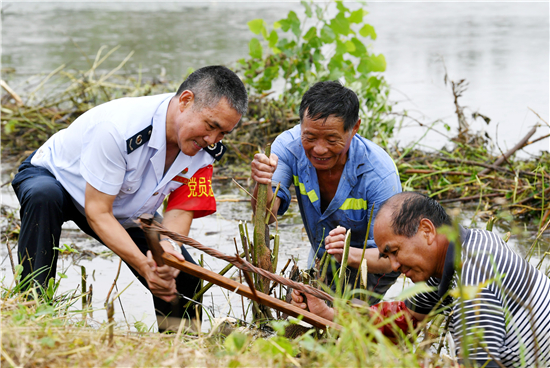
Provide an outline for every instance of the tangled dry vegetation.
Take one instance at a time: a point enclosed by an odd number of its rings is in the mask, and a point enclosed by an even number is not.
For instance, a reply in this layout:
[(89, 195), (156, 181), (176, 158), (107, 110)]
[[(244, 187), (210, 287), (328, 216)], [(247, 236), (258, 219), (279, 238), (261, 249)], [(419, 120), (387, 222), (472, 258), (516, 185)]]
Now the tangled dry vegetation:
[[(434, 152), (428, 152), (409, 147), (386, 147), (391, 153), (397, 165), (405, 189), (420, 191), (435, 197), (443, 203), (456, 202), (473, 202), (478, 204), (480, 209), (490, 214), (506, 209), (525, 219), (538, 218), (541, 227), (548, 219), (550, 212), (547, 198), (550, 193), (550, 158), (547, 151), (527, 160), (517, 158), (515, 154), (524, 147), (542, 139), (548, 139), (548, 135), (535, 137), (537, 125), (510, 150), (496, 154), (489, 148), (487, 137), (467, 131), (468, 122), (458, 101), (465, 88), (461, 84), (451, 81), (461, 129), (460, 134), (448, 143), (449, 148)], [(127, 96), (141, 96), (175, 91), (177, 84), (158, 77), (146, 82), (140, 77), (117, 74), (131, 55), (112, 71), (99, 76), (97, 72), (103, 61), (116, 50), (112, 49), (103, 58), (101, 49), (89, 71), (69, 71), (63, 66), (44, 77), (34, 90), (22, 97), (2, 81), (5, 92), (2, 97), (2, 133), (1, 140), (3, 157), (16, 157), (20, 160), (37, 148), (50, 136), (57, 131), (66, 127), (79, 116), (92, 107), (115, 98)], [(254, 154), (274, 140), (277, 135), (298, 123), (299, 119), (293, 111), (278, 100), (264, 94), (250, 97), (248, 114), (237, 127), (224, 141), (229, 150), (217, 169), (219, 174), (230, 176), (241, 175), (246, 172)]]
[[(48, 300), (27, 294), (11, 295), (1, 300), (2, 326), (2, 346), (1, 357), (2, 365), (13, 367), (43, 367), (66, 366), (88, 367), (103, 366), (109, 367), (140, 366), (186, 367), (190, 366), (213, 367), (266, 367), (339, 366), (343, 364), (378, 367), (397, 366), (407, 367), (430, 366), (454, 366), (453, 360), (446, 358), (440, 359), (435, 350), (442, 342), (439, 337), (440, 322), (430, 329), (436, 331), (424, 334), (424, 341), (417, 345), (403, 338), (395, 345), (381, 336), (375, 325), (358, 311), (344, 305), (338, 306), (344, 311), (337, 321), (344, 327), (340, 334), (330, 331), (318, 336), (314, 330), (292, 340), (284, 336), (286, 322), (272, 321), (273, 332), (268, 334), (252, 327), (239, 327), (229, 321), (223, 321), (208, 333), (196, 334), (163, 334), (144, 332), (132, 332), (121, 326), (114, 327), (114, 332), (110, 336), (109, 323), (96, 324), (89, 316), (85, 321), (81, 316), (82, 310), (73, 309), (82, 296), (67, 294)], [(419, 328), (415, 334), (421, 333)]]

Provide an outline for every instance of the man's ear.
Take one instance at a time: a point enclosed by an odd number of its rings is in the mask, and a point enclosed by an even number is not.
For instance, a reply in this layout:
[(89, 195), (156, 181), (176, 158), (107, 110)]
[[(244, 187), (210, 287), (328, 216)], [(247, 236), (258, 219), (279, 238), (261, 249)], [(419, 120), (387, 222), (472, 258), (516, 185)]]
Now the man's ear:
[(352, 129), (352, 136), (353, 136), (357, 133), (361, 123), (361, 120), (360, 117)]
[(191, 107), (194, 101), (194, 94), (193, 92), (189, 90), (185, 90), (179, 95), (178, 100), (178, 105), (180, 112), (185, 110), (187, 107)]
[(426, 238), (427, 244), (430, 245), (433, 243), (435, 239), (437, 234), (437, 230), (434, 224), (429, 219), (425, 218), (424, 218), (420, 220), (418, 232), (419, 232), (423, 235), (422, 236)]

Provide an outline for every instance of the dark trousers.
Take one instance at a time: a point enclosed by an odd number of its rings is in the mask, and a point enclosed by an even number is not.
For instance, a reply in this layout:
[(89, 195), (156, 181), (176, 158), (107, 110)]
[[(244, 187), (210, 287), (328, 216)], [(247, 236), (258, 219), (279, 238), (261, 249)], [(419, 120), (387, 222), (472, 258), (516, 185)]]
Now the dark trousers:
[[(35, 272), (33, 279), (41, 285), (46, 286), (49, 279), (55, 277), (58, 253), (54, 248), (59, 247), (59, 243), (62, 224), (67, 221), (73, 220), (80, 229), (103, 244), (101, 240), (90, 227), (85, 216), (76, 208), (70, 195), (47, 169), (35, 166), (29, 163), (34, 153), (20, 165), (18, 172), (12, 181), (12, 185), (21, 205), (20, 213), (21, 225), (18, 247), (18, 255), (20, 263), (23, 267), (22, 278)], [(180, 297), (177, 302), (169, 303), (153, 296), (155, 308), (157, 316), (183, 317), (191, 319), (195, 318), (195, 309), (193, 305), (185, 311), (183, 307), (188, 301)], [(200, 280), (196, 277), (180, 272), (176, 280), (177, 291), (191, 299), (200, 288)], [(148, 249), (144, 233), (140, 228), (131, 228), (126, 231), (144, 255)], [(128, 266), (143, 285), (148, 286), (146, 281), (132, 266)], [(182, 246), (182, 253), (186, 260), (195, 263), (190, 254)]]

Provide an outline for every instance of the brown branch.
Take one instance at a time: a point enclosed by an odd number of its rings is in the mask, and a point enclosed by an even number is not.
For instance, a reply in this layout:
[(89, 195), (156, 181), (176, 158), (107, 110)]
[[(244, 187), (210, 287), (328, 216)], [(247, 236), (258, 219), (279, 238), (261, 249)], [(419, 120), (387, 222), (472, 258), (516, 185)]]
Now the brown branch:
[[(493, 165), (475, 161), (458, 159), (441, 157), (436, 159), (452, 163), (467, 165), (483, 167), (491, 169), (497, 171), (510, 173), (516, 175), (512, 170), (505, 168)], [(538, 178), (542, 176), (541, 174), (531, 172), (521, 171), (516, 172), (518, 175), (527, 176)], [(544, 176), (550, 179), (550, 175), (546, 174)], [(480, 176), (481, 172), (476, 175)]]
[(253, 272), (258, 274), (273, 281), (314, 296), (321, 299), (332, 302), (334, 299), (331, 295), (323, 291), (310, 286), (295, 282), (258, 267), (254, 266), (245, 260), (237, 256), (229, 256), (215, 249), (205, 246), (191, 238), (168, 230), (154, 220), (152, 225), (148, 225), (142, 222), (142, 228), (150, 228), (150, 229), (184, 244), (188, 245), (200, 250), (213, 257), (218, 258), (233, 264), (238, 268), (244, 271)]
[[(506, 159), (512, 155), (518, 150), (524, 147), (524, 146), (531, 136), (534, 135), (537, 129), (537, 126), (534, 126), (516, 145), (499, 158), (492, 164), (495, 166), (500, 166)], [(481, 171), (478, 175), (480, 176), (488, 174), (491, 170), (488, 168), (486, 169)]]
[(461, 202), (465, 202), (479, 199), (481, 197), (502, 197), (506, 195), (503, 193), (491, 193), (489, 194), (482, 195), (482, 194), (472, 196), (457, 198), (446, 199), (442, 200), (438, 200), (439, 203), (446, 203)]
[(529, 145), (533, 144), (543, 139), (550, 137), (550, 134), (546, 134), (548, 135), (545, 135), (531, 141), (529, 141), (526, 143), (525, 143), (524, 147), (528, 146)]
[(416, 174), (414, 173), (421, 174), (429, 174), (433, 173), (438, 174), (453, 175), (470, 176), (473, 174), (471, 173), (464, 172), (450, 171), (446, 171), (436, 170), (416, 169), (408, 169), (403, 173), (406, 174)]

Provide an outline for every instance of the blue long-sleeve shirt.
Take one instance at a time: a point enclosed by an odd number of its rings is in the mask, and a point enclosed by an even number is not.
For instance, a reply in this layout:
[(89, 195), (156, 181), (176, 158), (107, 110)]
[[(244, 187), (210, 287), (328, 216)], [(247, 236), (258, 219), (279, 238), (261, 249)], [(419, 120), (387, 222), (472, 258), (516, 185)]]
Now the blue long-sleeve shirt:
[[(308, 263), (311, 264), (314, 256), (321, 257), (324, 252), (324, 239), (330, 231), (339, 225), (351, 230), (351, 247), (363, 248), (371, 208), (374, 206), (373, 218), (375, 217), (381, 204), (395, 194), (401, 192), (401, 186), (396, 166), (388, 154), (379, 146), (357, 134), (352, 139), (346, 163), (335, 196), (325, 211), (321, 213), (321, 205), (319, 185), (316, 170), (306, 156), (300, 139), (301, 125), (297, 126), (280, 134), (273, 143), (271, 152), (277, 155), (279, 159), (272, 181), (275, 189), (278, 182), (282, 183), (277, 196), (282, 200), (277, 215), (283, 215), (288, 209), (291, 198), (290, 187), (294, 184), (303, 222), (312, 247)], [(377, 247), (373, 239), (373, 221), (369, 232), (367, 246), (369, 248)]]

